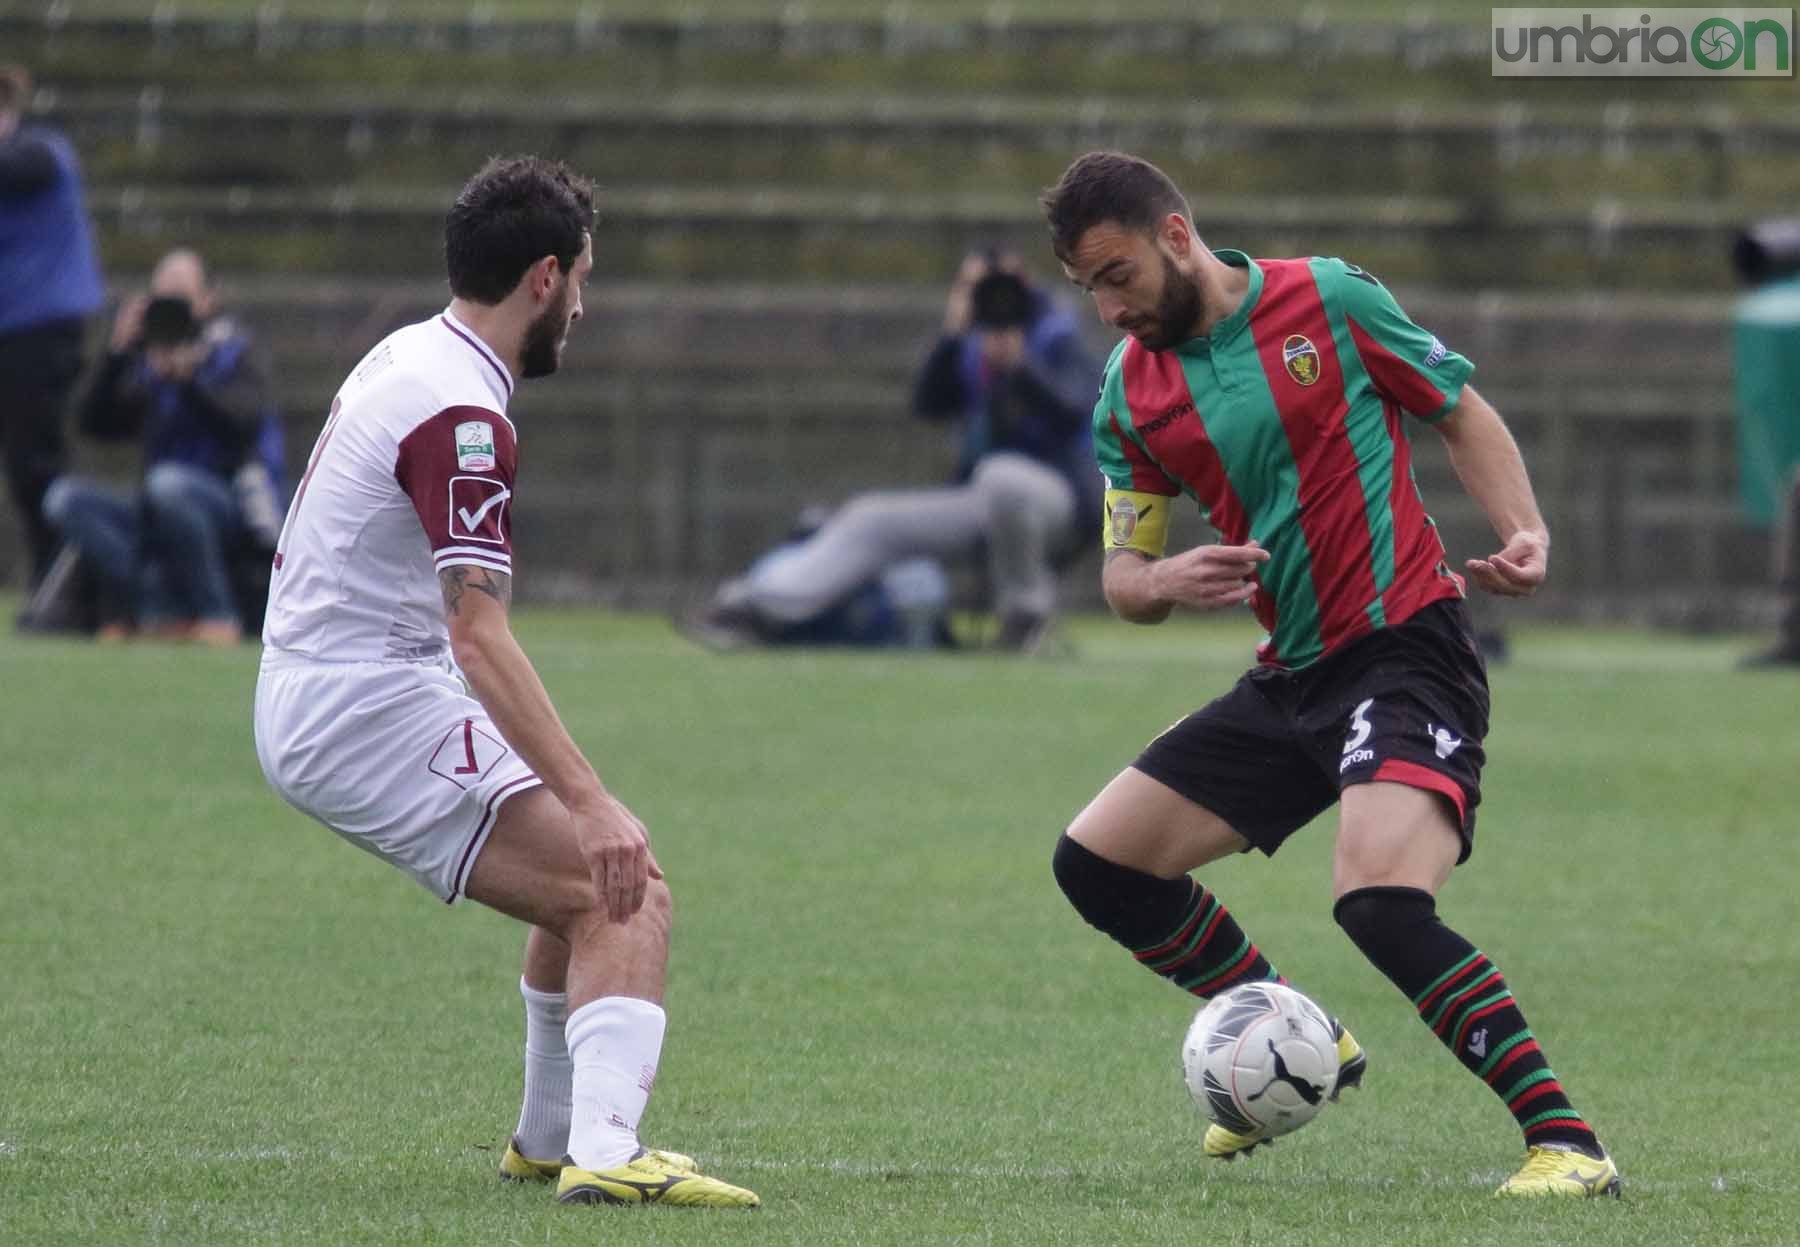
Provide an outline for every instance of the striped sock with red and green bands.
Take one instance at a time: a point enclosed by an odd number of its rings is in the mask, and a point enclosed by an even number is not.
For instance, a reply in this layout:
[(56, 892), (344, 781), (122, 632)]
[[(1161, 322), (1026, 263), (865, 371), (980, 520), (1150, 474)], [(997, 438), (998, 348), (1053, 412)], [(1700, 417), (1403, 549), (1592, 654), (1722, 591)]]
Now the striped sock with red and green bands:
[(1550, 1143), (1567, 1144), (1598, 1156), (1602, 1151), (1593, 1131), (1569, 1101), (1500, 972), (1484, 955), (1437, 917), (1433, 897), (1420, 889), (1374, 886), (1347, 893), (1337, 903), (1333, 915), (1368, 959), (1407, 995), (1425, 1023), (1465, 1066), (1499, 1096), (1522, 1129), (1528, 1146)]
[(1189, 876), (1165, 879), (1108, 861), (1065, 835), (1059, 841), (1054, 860), (1055, 876), (1069, 900), (1087, 922), (1126, 947), (1140, 963), (1195, 996), (1210, 997), (1244, 982), (1267, 981), (1286, 982), (1252, 943), (1220, 901)]

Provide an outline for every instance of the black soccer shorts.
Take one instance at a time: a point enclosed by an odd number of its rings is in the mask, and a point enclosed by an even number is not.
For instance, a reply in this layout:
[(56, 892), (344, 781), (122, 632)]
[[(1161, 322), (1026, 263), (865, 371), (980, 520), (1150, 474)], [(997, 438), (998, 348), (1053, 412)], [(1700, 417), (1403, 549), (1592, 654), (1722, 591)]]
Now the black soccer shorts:
[(1382, 628), (1297, 671), (1261, 667), (1248, 672), (1227, 693), (1180, 721), (1150, 743), (1132, 766), (1221, 817), (1260, 851), (1272, 855), (1290, 835), (1336, 802), (1343, 787), (1387, 780), (1440, 794), (1453, 810), (1462, 841), (1459, 864), (1471, 851), (1489, 711), (1486, 671), (1462, 599), (1446, 599), (1425, 607), (1399, 625)]

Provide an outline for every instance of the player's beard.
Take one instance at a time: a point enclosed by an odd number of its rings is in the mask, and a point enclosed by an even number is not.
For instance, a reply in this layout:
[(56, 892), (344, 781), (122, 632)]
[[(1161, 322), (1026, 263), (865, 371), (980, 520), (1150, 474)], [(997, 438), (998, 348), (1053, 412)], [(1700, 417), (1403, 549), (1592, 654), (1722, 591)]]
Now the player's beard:
[(566, 281), (561, 296), (527, 327), (520, 354), (523, 378), (533, 378), (551, 375), (558, 369), (569, 326), (569, 293)]
[(1191, 338), (1202, 312), (1202, 297), (1199, 285), (1182, 273), (1168, 256), (1159, 252), (1163, 269), (1163, 287), (1154, 315), (1155, 325), (1152, 334), (1139, 337), (1142, 344), (1150, 350), (1161, 351), (1177, 346)]

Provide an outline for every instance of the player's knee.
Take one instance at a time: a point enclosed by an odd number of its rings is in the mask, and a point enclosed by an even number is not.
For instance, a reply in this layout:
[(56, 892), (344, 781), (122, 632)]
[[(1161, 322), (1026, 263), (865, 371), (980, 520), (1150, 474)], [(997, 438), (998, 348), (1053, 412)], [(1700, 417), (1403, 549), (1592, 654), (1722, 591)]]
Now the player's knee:
[(1059, 839), (1052, 854), (1052, 870), (1059, 886), (1070, 903), (1092, 926), (1111, 931), (1121, 899), (1129, 890), (1125, 876), (1137, 874), (1102, 857), (1065, 833)]
[(1341, 896), (1333, 909), (1334, 919), (1365, 955), (1377, 960), (1392, 950), (1416, 940), (1420, 928), (1436, 921), (1434, 898), (1424, 890), (1407, 887), (1377, 886), (1356, 889)]
[(653, 924), (666, 934), (672, 928), (673, 908), (671, 891), (663, 880), (653, 878), (648, 883), (644, 902), (640, 912), (646, 921)]
[(1095, 856), (1065, 833), (1058, 838), (1052, 856), (1052, 870), (1059, 886), (1072, 905), (1078, 910), (1083, 907), (1079, 899), (1085, 889), (1085, 880), (1088, 866), (1087, 859)]
[[(583, 943), (594, 930), (602, 929), (611, 924), (612, 916), (589, 880), (582, 892), (580, 902), (570, 907), (558, 932), (565, 940), (573, 944)], [(649, 927), (666, 939), (672, 927), (673, 906), (670, 890), (664, 881), (652, 878), (647, 882), (643, 903), (629, 921)]]

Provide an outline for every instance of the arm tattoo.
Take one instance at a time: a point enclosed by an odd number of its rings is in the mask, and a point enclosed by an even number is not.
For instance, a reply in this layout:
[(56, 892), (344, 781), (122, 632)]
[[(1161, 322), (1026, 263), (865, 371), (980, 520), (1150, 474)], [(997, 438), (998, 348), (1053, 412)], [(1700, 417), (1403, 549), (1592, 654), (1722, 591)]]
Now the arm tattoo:
[(511, 575), (479, 567), (460, 565), (445, 568), (438, 573), (447, 615), (458, 615), (465, 591), (472, 589), (485, 593), (506, 608), (510, 606), (512, 594)]

